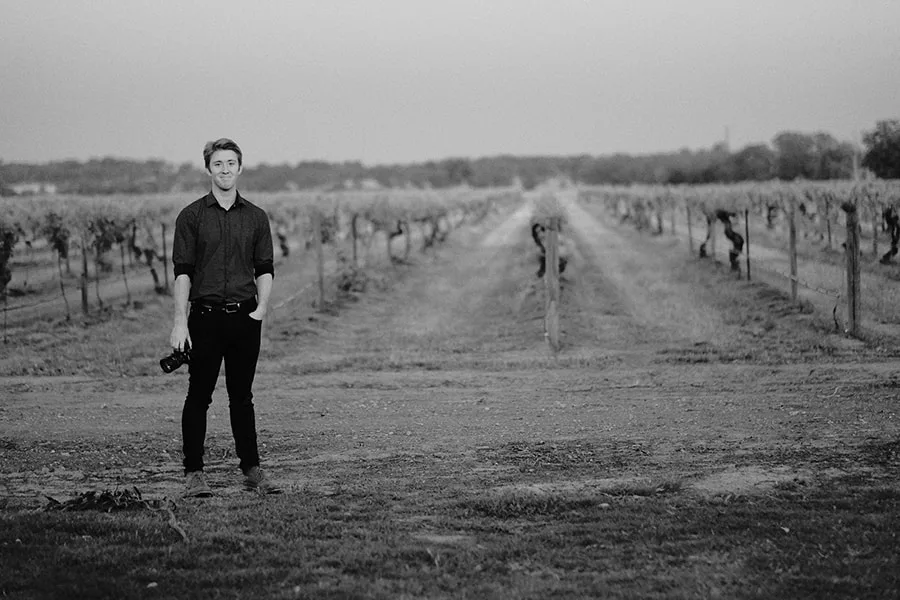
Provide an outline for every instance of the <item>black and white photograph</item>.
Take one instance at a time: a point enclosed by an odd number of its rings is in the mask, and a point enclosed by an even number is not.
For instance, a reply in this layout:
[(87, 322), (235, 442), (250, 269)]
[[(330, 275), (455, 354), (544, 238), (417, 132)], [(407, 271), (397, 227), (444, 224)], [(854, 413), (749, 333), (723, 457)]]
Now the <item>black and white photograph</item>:
[(900, 3), (893, 0), (259, 0), (3, 0), (0, 8), (0, 598), (33, 599), (790, 599), (900, 599)]

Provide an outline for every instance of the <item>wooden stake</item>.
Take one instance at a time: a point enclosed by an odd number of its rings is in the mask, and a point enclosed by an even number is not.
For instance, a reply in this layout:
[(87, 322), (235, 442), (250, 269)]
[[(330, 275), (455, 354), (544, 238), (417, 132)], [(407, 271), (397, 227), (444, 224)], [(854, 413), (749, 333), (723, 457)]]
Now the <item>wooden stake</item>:
[(789, 209), (788, 213), (789, 219), (789, 251), (790, 267), (791, 289), (791, 299), (796, 302), (798, 298), (798, 287), (797, 248), (795, 214), (795, 200), (792, 194), (789, 198)]
[(393, 266), (394, 262), (391, 250), (391, 244), (392, 238), (391, 233), (385, 230), (386, 243), (386, 248), (387, 254), (388, 264)]
[(351, 230), (353, 247), (352, 248), (352, 259), (354, 268), (359, 268), (358, 255), (358, 240), (357, 223), (359, 215), (355, 213), (351, 220)]
[(691, 215), (690, 206), (686, 204), (686, 213), (688, 236), (688, 241), (690, 254), (693, 255), (694, 253), (694, 249), (692, 231)]
[(545, 273), (546, 295), (546, 308), (545, 327), (548, 341), (552, 351), (556, 353), (560, 349), (559, 328), (559, 300), (560, 296), (559, 267), (558, 234), (561, 220), (557, 217), (552, 217), (549, 221), (546, 240)]
[(65, 305), (66, 309), (66, 320), (67, 322), (71, 321), (71, 314), (69, 305), (67, 297), (65, 291), (65, 287), (63, 279), (62, 262), (62, 257), (57, 253), (57, 260), (59, 276), (59, 281), (61, 294), (64, 300)]
[(403, 221), (404, 224), (405, 236), (405, 247), (404, 260), (408, 262), (411, 251), (411, 240), (412, 236), (411, 221), (408, 217)]
[(120, 242), (119, 245), (121, 257), (121, 270), (126, 291), (126, 306), (130, 307), (132, 304), (132, 300), (130, 290), (128, 283), (126, 268), (126, 256), (124, 242)]
[(842, 207), (846, 214), (847, 237), (845, 247), (847, 267), (848, 328), (848, 333), (853, 336), (857, 336), (859, 331), (860, 285), (860, 256), (859, 223), (857, 206), (850, 202), (845, 202)]
[(82, 234), (81, 240), (82, 270), (80, 281), (81, 285), (80, 287), (81, 297), (82, 311), (84, 315), (89, 315), (88, 284), (88, 266), (86, 240)]
[(675, 207), (674, 202), (670, 202), (670, 226), (671, 232), (673, 236), (677, 235), (675, 223), (675, 217), (676, 219), (675, 211)]
[(95, 238), (93, 245), (94, 255), (95, 279), (94, 277), (95, 289), (95, 294), (98, 301), (98, 306), (101, 311), (104, 309), (103, 301), (100, 295), (100, 281), (101, 271), (99, 243)]
[(165, 223), (161, 223), (162, 235), (162, 257), (164, 276), (164, 283), (166, 294), (169, 290), (169, 270), (167, 254), (166, 233), (166, 227)]
[(749, 220), (749, 210), (745, 209), (744, 213), (745, 227), (745, 239), (746, 257), (746, 261), (747, 281), (751, 281), (751, 272), (750, 249)]
[(878, 231), (880, 222), (879, 215), (879, 208), (876, 202), (873, 201), (871, 205), (871, 222), (873, 237), (873, 241), (872, 248), (873, 256), (877, 257), (879, 256), (878, 237)]
[(313, 242), (316, 259), (318, 286), (318, 311), (324, 310), (325, 302), (324, 262), (324, 258), (322, 242), (321, 219), (318, 206), (313, 208), (311, 216), (312, 220)]

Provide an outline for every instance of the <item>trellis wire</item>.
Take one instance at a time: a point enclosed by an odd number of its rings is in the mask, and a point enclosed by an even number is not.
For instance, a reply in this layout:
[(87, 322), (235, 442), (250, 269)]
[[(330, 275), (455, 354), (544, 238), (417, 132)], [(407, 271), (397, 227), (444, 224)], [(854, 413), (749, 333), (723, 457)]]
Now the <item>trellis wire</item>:
[[(781, 276), (788, 280), (792, 280), (802, 287), (833, 297), (842, 297), (842, 293), (822, 288), (803, 280), (798, 277), (792, 277), (791, 275), (769, 267), (762, 266), (763, 261), (755, 258), (751, 260), (755, 269), (759, 269), (773, 274)], [(701, 242), (704, 240), (693, 235), (693, 241)]]
[(4, 312), (12, 312), (18, 310), (30, 308), (35, 307), (52, 302), (63, 297), (60, 293), (50, 298), (29, 304), (25, 304), (10, 306), (9, 307), (5, 301), (4, 304)]

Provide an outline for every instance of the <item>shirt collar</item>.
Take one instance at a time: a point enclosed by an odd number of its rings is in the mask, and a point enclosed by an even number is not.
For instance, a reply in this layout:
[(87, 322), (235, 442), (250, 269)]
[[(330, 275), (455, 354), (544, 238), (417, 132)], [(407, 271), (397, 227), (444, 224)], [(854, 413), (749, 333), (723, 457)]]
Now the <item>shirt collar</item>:
[[(211, 207), (217, 204), (217, 201), (212, 191), (210, 191), (207, 195), (205, 199), (205, 204), (207, 207)], [(236, 191), (236, 197), (235, 201), (234, 206), (242, 206), (245, 201), (241, 195), (239, 191)]]

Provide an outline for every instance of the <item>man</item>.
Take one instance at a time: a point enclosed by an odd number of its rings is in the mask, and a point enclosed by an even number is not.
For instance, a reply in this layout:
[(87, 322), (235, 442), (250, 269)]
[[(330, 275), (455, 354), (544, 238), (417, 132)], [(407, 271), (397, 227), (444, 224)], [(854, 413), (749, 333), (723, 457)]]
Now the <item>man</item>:
[(261, 325), (266, 313), (274, 275), (272, 238), (268, 218), (264, 210), (249, 202), (238, 193), (236, 185), (242, 170), (242, 152), (234, 141), (224, 138), (206, 144), (203, 151), (205, 166), (211, 180), (211, 192), (182, 209), (177, 218), (173, 246), (175, 315), (170, 341), (174, 350), (190, 350), (189, 383), (182, 418), (185, 483), (185, 497), (211, 496), (212, 491), (205, 477), (203, 460), (207, 413), (223, 360), (225, 365), (231, 427), (246, 487), (261, 493), (272, 493), (278, 491), (261, 469), (258, 451), (252, 387), (260, 349)]

